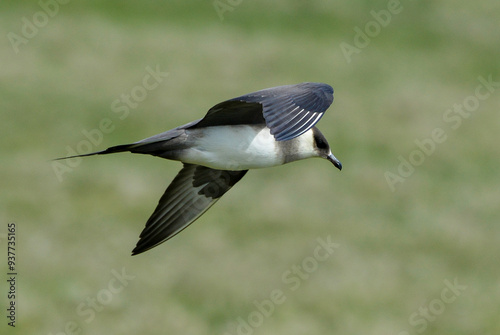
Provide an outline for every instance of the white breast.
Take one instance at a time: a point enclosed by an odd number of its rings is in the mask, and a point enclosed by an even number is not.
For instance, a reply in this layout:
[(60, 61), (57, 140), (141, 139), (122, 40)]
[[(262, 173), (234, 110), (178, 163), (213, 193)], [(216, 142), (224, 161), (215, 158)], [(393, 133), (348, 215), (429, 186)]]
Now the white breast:
[(243, 170), (247, 169), (269, 167), (283, 164), (284, 160), (284, 156), (278, 149), (277, 143), (267, 127), (262, 128), (244, 125), (236, 126), (223, 126), (207, 127), (192, 134), (196, 137), (193, 147), (185, 152), (181, 160), (187, 163), (198, 164), (217, 169), (232, 170)]

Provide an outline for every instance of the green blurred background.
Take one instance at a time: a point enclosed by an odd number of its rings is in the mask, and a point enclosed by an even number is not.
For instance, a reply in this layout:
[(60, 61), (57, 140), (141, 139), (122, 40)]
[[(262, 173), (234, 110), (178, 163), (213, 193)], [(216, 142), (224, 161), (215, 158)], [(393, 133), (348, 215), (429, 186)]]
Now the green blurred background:
[[(499, 1), (405, 0), (397, 4), (380, 1), (221, 0), (222, 20), (212, 1), (73, 1), (55, 6), (55, 2), (20, 1), (0, 3), (0, 76), (1, 150), (0, 239), (5, 251), (7, 223), (17, 223), (18, 302), (17, 327), (12, 329), (3, 317), (1, 333), (38, 334), (392, 334), (500, 334), (500, 290), (499, 166), (500, 162), (500, 87), (478, 88), (484, 99), (473, 98), (482, 78), (500, 82), (500, 5)], [(327, 82), (335, 88), (335, 101), (318, 125), (345, 167), (341, 173), (324, 160), (312, 160), (251, 172), (207, 213), (179, 236), (142, 255), (130, 257), (141, 229), (181, 164), (147, 156), (124, 154), (88, 158), (58, 177), (50, 159), (67, 155), (67, 147), (76, 148), (87, 139), (82, 132), (97, 130), (102, 119), (110, 119), (113, 129), (91, 148), (96, 150), (145, 138), (198, 118), (217, 102), (259, 89), (304, 81)], [(168, 72), (168, 76), (125, 116), (112, 110), (113, 102), (141, 85), (148, 67)], [(398, 174), (398, 165), (409, 158), (424, 160), (411, 174), (390, 187), (385, 173)], [(419, 154), (416, 142), (426, 139), (439, 127), (447, 138), (427, 154)], [(318, 238), (339, 244), (328, 259), (311, 264)], [(278, 290), (287, 298), (263, 316), (254, 302), (262, 303)], [(311, 271), (293, 288), (285, 280), (295, 266), (307, 265)], [(398, 9), (380, 25), (371, 13), (390, 9)], [(359, 50), (346, 58), (341, 46), (357, 44)], [(452, 109), (466, 103), (471, 113), (461, 116)], [(2, 309), (7, 305), (7, 287), (2, 279)], [(369, 27), (369, 42), (355, 35)], [(116, 280), (116, 272), (125, 272), (127, 279)]]

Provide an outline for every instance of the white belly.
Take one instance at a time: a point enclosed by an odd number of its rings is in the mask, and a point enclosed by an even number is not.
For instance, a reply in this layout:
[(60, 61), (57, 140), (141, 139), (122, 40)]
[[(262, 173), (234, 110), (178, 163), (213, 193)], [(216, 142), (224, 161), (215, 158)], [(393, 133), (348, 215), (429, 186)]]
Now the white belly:
[(207, 166), (215, 169), (232, 170), (243, 170), (257, 168), (269, 167), (283, 164), (284, 160), (283, 155), (279, 154), (274, 136), (270, 134), (270, 130), (266, 127), (261, 129), (255, 127), (242, 125), (240, 126), (220, 126), (203, 128), (203, 136), (199, 136), (195, 141), (195, 145), (184, 154), (181, 160), (187, 163), (197, 164)]

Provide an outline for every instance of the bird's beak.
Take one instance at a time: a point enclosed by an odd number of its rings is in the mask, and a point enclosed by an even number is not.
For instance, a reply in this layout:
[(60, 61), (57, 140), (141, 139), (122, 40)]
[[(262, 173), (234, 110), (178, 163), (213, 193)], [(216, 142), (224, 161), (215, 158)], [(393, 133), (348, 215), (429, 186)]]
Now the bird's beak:
[(342, 170), (342, 165), (340, 161), (331, 153), (327, 156), (327, 158), (328, 160), (333, 163), (333, 165), (339, 169), (340, 170)]

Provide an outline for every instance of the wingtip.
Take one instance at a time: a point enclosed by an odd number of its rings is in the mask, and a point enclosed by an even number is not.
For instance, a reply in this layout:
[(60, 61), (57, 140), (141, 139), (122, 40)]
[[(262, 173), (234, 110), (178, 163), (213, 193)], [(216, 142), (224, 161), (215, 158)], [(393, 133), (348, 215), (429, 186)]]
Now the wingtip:
[[(140, 238), (135, 247), (132, 251), (131, 254), (133, 256), (141, 254), (163, 243), (169, 239), (170, 238), (164, 239), (159, 242), (153, 243), (155, 242), (148, 241), (142, 238)], [(141, 234), (141, 236), (144, 232), (144, 230)]]
[(136, 252), (135, 249), (133, 251), (132, 249), (131, 256), (135, 256), (141, 253), (142, 252)]
[(145, 247), (142, 245), (140, 245), (140, 240), (132, 251), (131, 254), (131, 256), (135, 256), (140, 254), (150, 249), (151, 248)]
[(136, 251), (136, 249), (134, 249), (133, 251), (132, 249), (131, 256), (135, 256), (140, 254), (144, 252), (145, 251)]

